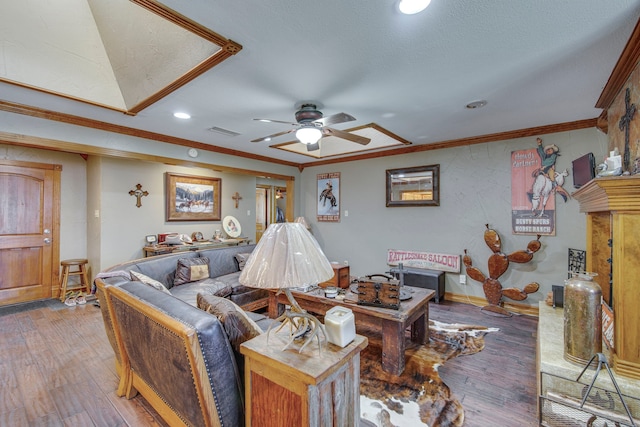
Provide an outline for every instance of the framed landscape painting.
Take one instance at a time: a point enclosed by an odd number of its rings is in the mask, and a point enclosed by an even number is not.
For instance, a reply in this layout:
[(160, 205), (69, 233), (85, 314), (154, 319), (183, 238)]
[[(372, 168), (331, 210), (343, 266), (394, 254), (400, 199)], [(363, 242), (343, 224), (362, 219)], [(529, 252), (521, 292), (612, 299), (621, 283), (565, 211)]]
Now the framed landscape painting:
[(221, 218), (221, 178), (175, 174), (166, 172), (166, 221), (219, 221)]

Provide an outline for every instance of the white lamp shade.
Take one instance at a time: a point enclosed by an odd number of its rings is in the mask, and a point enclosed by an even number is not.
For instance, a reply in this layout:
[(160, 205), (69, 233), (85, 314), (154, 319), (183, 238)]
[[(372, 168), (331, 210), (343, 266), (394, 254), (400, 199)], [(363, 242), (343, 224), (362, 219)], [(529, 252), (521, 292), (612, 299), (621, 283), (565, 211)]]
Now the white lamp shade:
[(283, 288), (289, 288), (315, 285), (330, 279), (334, 274), (332, 267), (316, 240), (301, 223), (274, 223), (269, 226), (254, 249), (239, 277), (239, 283), (247, 287), (272, 289)]
[(296, 138), (301, 142), (307, 144), (315, 144), (322, 137), (322, 133), (320, 129), (314, 126), (303, 126), (296, 131)]

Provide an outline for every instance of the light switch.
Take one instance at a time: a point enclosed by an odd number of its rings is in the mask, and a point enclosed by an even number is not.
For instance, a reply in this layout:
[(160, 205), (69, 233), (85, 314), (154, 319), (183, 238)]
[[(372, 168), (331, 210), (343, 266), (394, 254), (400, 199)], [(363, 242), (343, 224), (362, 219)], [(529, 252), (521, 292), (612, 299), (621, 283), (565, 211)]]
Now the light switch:
[(100, 213), (99, 210), (95, 210), (94, 213), (95, 218), (99, 218), (100, 217)]
[(344, 216), (347, 217), (348, 217), (349, 213), (348, 210), (345, 210), (344, 212)]

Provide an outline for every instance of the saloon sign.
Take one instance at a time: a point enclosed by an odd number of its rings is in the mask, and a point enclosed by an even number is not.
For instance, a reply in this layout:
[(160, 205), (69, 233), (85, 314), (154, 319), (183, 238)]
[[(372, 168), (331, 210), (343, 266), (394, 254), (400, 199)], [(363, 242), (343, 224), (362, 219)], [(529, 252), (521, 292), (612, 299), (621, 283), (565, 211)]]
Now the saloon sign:
[(389, 249), (388, 251), (387, 264), (391, 266), (396, 266), (401, 262), (404, 267), (408, 267), (428, 269), (458, 273), (460, 272), (460, 255), (455, 255), (438, 253), (409, 251)]

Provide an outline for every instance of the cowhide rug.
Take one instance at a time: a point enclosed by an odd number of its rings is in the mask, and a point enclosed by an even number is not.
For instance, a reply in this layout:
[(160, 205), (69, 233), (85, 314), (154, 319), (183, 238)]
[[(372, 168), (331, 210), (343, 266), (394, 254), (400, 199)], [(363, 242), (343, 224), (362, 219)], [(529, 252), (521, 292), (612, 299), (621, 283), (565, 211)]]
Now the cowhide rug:
[(370, 334), (369, 346), (361, 353), (361, 389), (360, 406), (362, 425), (386, 427), (423, 426), (435, 427), (462, 426), (464, 419), (463, 407), (439, 377), (438, 367), (450, 359), (458, 356), (477, 353), (484, 348), (484, 336), (488, 333), (499, 329), (457, 324), (447, 324), (429, 320), (429, 344), (419, 345), (407, 341), (405, 370), (399, 377), (382, 371), (380, 341)]

